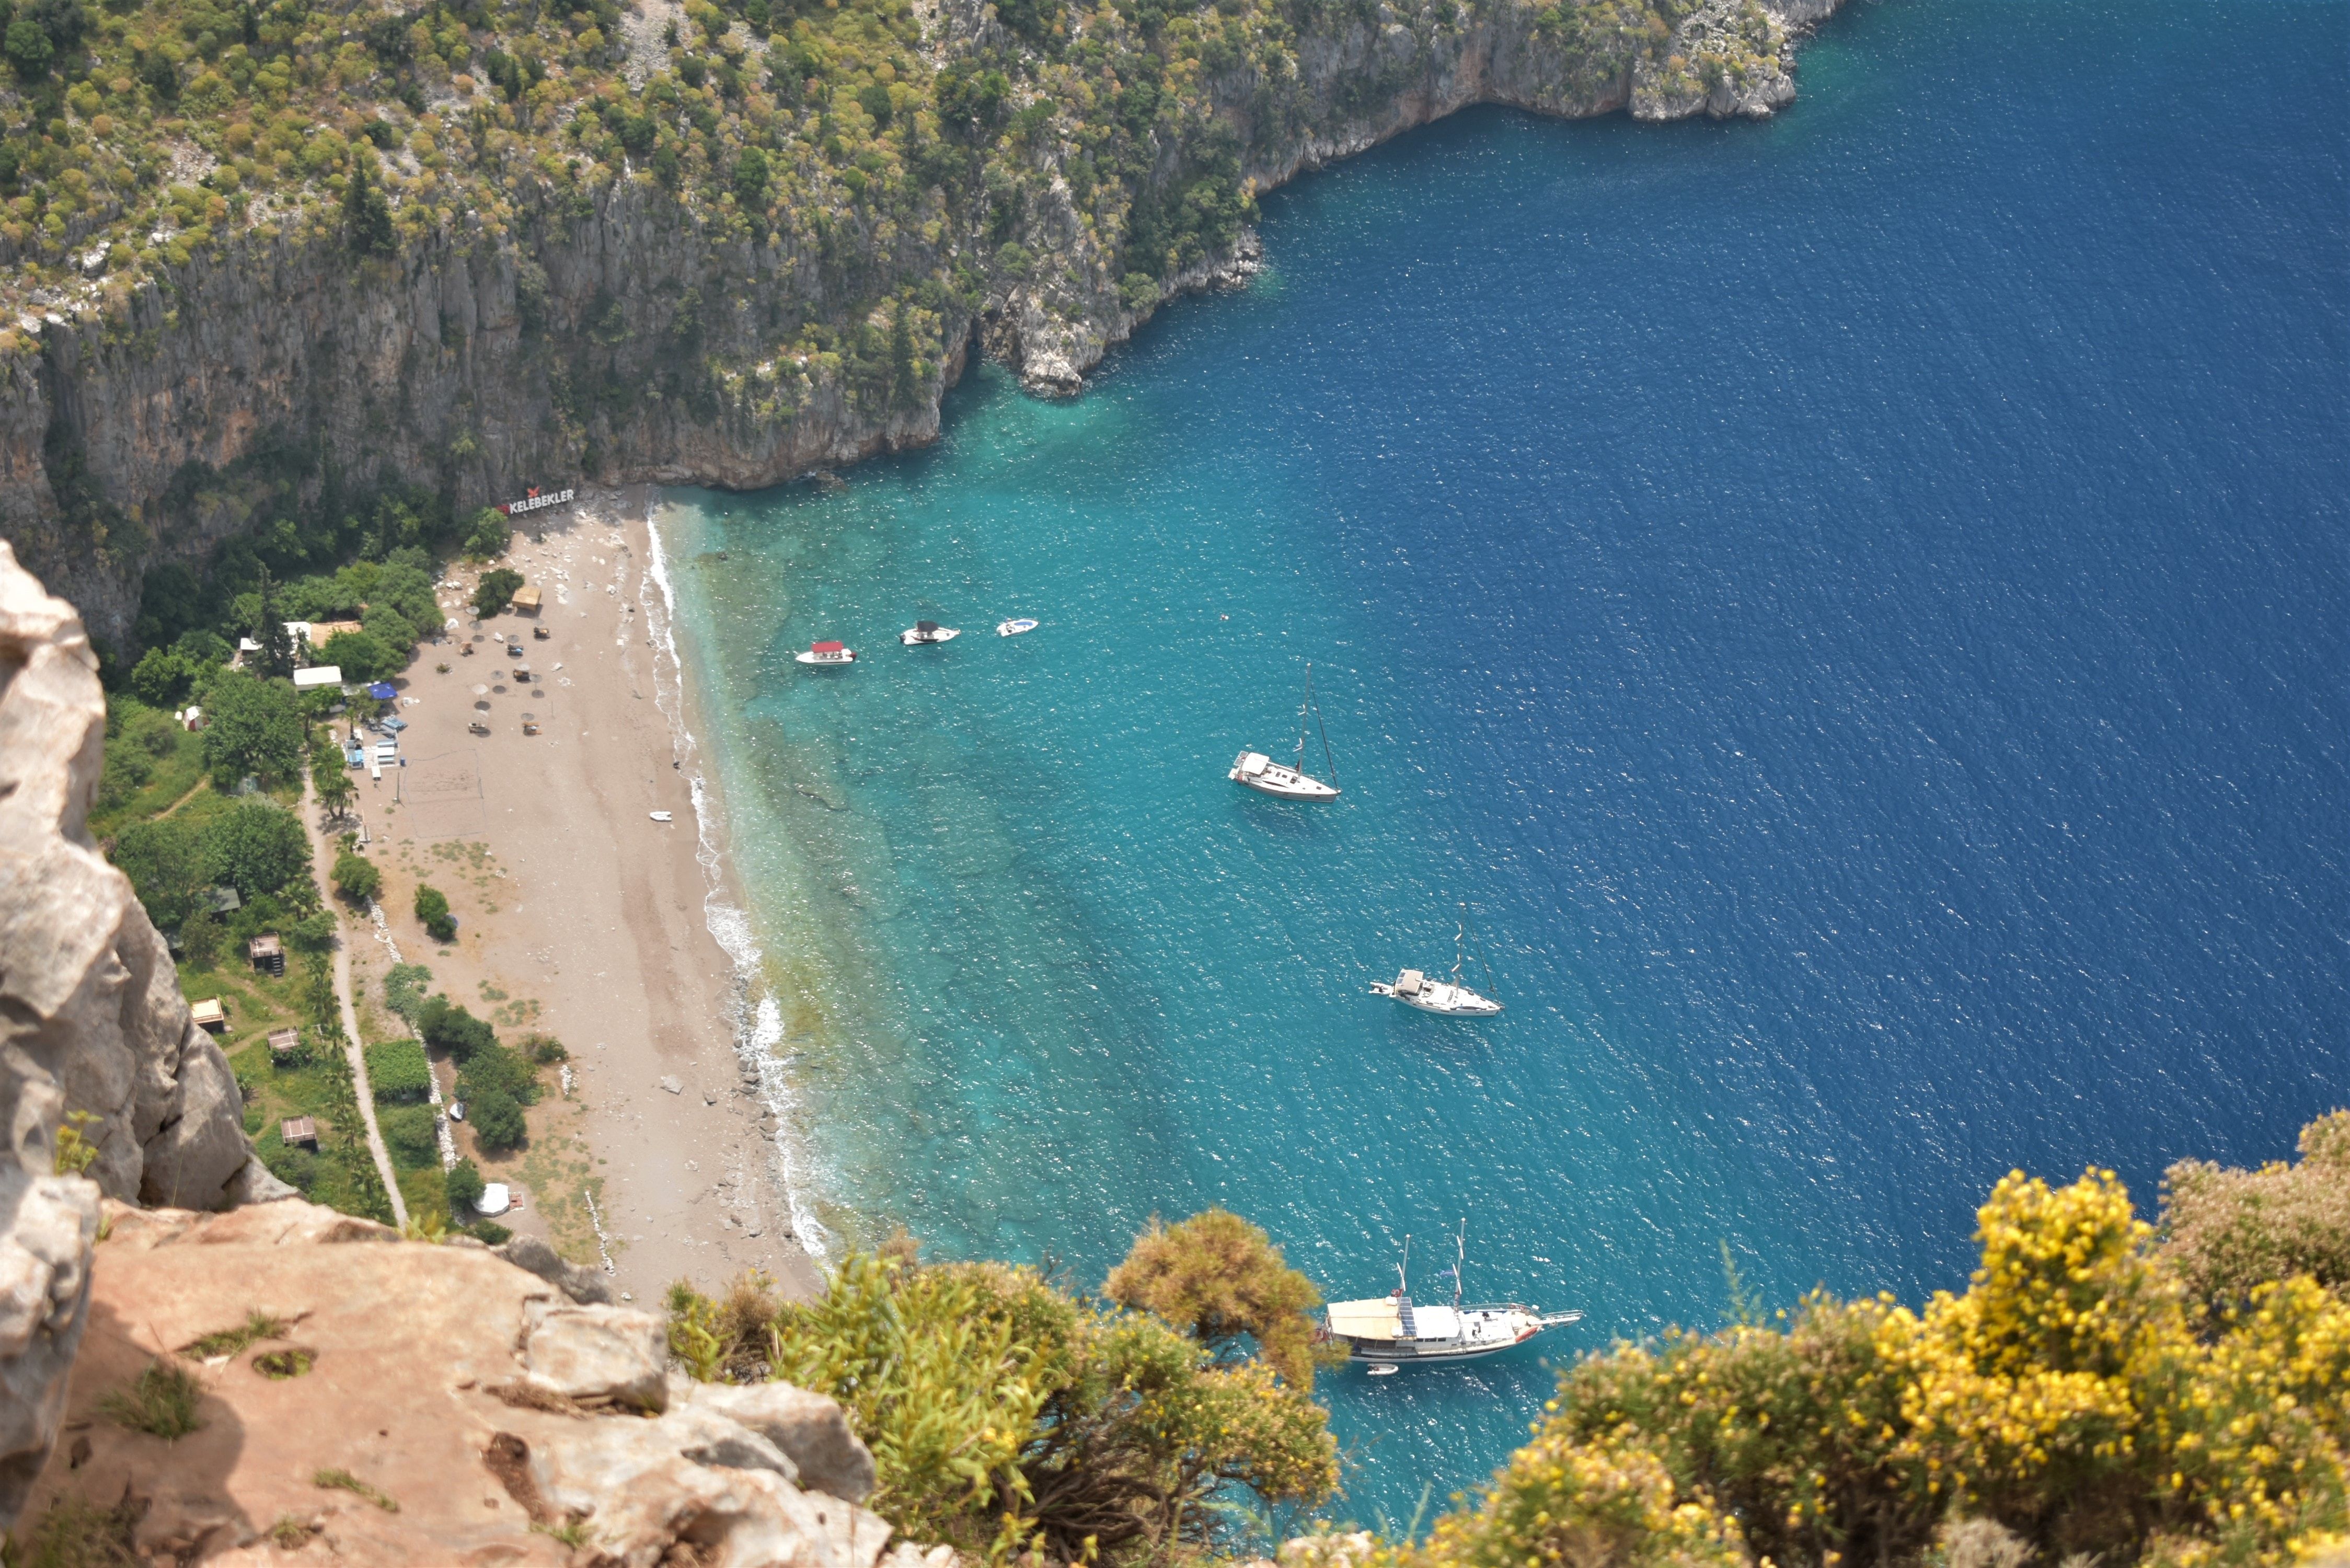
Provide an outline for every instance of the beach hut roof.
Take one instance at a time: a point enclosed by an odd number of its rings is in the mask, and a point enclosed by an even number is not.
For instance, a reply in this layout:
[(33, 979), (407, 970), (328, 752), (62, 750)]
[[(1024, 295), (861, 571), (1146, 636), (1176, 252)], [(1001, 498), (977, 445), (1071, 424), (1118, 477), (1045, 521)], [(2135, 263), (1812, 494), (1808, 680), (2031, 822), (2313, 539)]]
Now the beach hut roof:
[(267, 1035), (267, 1044), (274, 1054), (285, 1054), (297, 1049), (300, 1044), (299, 1029), (288, 1027), (271, 1031)]
[(249, 957), (255, 959), (280, 955), (283, 950), (281, 939), (277, 933), (265, 933), (252, 939), (248, 946)]
[(286, 1145), (316, 1142), (317, 1137), (315, 1119), (309, 1116), (285, 1118), (281, 1124), (281, 1139)]

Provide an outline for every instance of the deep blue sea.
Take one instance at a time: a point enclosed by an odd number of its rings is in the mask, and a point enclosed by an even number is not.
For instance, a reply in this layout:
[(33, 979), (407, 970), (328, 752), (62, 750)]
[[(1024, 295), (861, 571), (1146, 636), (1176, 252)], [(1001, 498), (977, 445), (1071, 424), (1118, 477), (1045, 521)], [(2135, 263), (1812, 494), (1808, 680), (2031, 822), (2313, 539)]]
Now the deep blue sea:
[[(953, 393), (939, 446), (852, 471), (843, 492), (673, 493), (661, 522), (738, 870), (783, 1027), (774, 1082), (795, 1096), (794, 1177), (840, 1246), (902, 1221), (937, 1255), (1053, 1260), (1094, 1284), (1146, 1220), (1222, 1201), (1263, 1225), (1332, 1295), (1380, 1293), (1408, 1232), (1422, 1292), (1465, 1216), (1471, 1292), (1588, 1312), (1541, 1345), (1550, 1359), (1723, 1313), (1722, 1242), (1765, 1297), (1963, 1286), (1974, 1207), (2002, 1172), (2117, 1168), (2149, 1211), (2168, 1161), (2283, 1158), (2306, 1118), (2349, 1101), (2350, 493), (2350, 8), (2338, 0), (1857, 0), (1803, 55), (1800, 104), (1769, 124), (1549, 123), (1502, 110), (1466, 113), (1266, 199), (1267, 273), (1250, 291), (1172, 306), (1072, 401), (1035, 401), (990, 369)], [(1533, 1352), (1472, 1368), (1324, 1382), (1356, 1469), (1336, 1516), (1376, 1523), (1483, 1477), (1523, 1432), (1553, 1376)], [(1225, 780), (1243, 745), (1287, 752), (1309, 659), (1345, 797), (1322, 809), (1266, 802)], [(1365, 992), (1404, 965), (1447, 969), (1464, 905), (1509, 1011), (1487, 1023), (1427, 1018)], [(809, 674), (789, 656), (824, 635), (863, 651), (853, 671)], [(922, 616), (964, 628), (950, 647), (902, 650), (894, 634)]]

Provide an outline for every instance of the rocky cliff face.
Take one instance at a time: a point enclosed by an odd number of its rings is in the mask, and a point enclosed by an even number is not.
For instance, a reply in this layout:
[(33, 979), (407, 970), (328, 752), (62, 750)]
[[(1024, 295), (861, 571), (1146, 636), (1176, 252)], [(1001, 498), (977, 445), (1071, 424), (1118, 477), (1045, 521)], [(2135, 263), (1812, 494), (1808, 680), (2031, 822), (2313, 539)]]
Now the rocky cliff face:
[[(247, 234), (178, 267), (168, 289), (145, 284), (109, 317), (92, 308), (33, 319), (0, 369), (0, 527), (111, 647), (129, 651), (143, 570), (161, 560), (199, 561), (291, 495), (315, 497), (333, 479), (424, 483), (470, 508), (540, 483), (654, 481), (748, 489), (936, 437), (940, 397), (960, 374), (975, 335), (1038, 391), (1069, 391), (1169, 294), (1241, 280), (1252, 270), (1251, 238), (1138, 296), (1121, 286), (1119, 254), (1070, 189), (1076, 146), (1046, 139), (1027, 155), (1034, 176), (1012, 226), (1034, 265), (1006, 267), (986, 214), (936, 199), (925, 223), (884, 219), (755, 241), (732, 236), (642, 176), (529, 211), (506, 232), (447, 233), (387, 260), (357, 261), (329, 239)], [(1259, 191), (1470, 104), (1493, 101), (1569, 117), (1627, 109), (1642, 119), (1767, 115), (1794, 98), (1790, 30), (1825, 16), (1841, 0), (1702, 0), (1679, 22), (1667, 47), (1606, 69), (1551, 10), (1520, 0), (1390, 0), (1327, 11), (1301, 33), (1278, 80), (1244, 58), (1211, 81), (1209, 98)], [(981, 281), (925, 312), (920, 384), (882, 398), (852, 388), (836, 368), (775, 352), (806, 321), (853, 330), (890, 291), (955, 275)], [(924, 13), (926, 46), (939, 62), (1003, 42), (993, 8), (977, 0), (941, 0)]]
[[(97, 853), (82, 826), (98, 784), (105, 711), (88, 642), (71, 607), (44, 592), (0, 541), (0, 1109), (8, 1146), (0, 1158), (0, 1519), (13, 1514), (48, 1450), (63, 1404), (65, 1377), (82, 1333), (100, 1194), (209, 1209), (283, 1190), (251, 1157), (234, 1076), (216, 1045), (192, 1023), (165, 948), (123, 877)], [(57, 1142), (68, 1111), (91, 1113), (76, 1131), (96, 1147), (86, 1176), (57, 1175)]]

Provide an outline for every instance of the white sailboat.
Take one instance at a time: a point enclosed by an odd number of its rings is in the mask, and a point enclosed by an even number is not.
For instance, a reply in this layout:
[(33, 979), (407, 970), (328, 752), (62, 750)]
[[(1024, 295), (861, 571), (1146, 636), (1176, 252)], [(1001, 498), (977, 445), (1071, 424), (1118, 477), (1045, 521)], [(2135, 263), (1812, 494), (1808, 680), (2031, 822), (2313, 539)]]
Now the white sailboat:
[(1392, 998), (1421, 1011), (1446, 1016), (1488, 1017), (1503, 1012), (1503, 1004), (1470, 988), (1461, 980), (1465, 958), (1465, 912), (1456, 934), (1456, 962), (1447, 979), (1430, 979), (1421, 970), (1404, 969), (1393, 983), (1374, 982), (1369, 988), (1371, 994)]
[(1520, 1303), (1462, 1304), (1461, 1276), (1465, 1255), (1465, 1218), (1456, 1241), (1456, 1264), (1450, 1272), (1456, 1290), (1451, 1305), (1416, 1305), (1408, 1292), (1409, 1236), (1406, 1240), (1405, 1262), (1399, 1265), (1399, 1289), (1388, 1296), (1330, 1303), (1326, 1310), (1326, 1333), (1347, 1345), (1351, 1359), (1368, 1362), (1375, 1376), (1409, 1363), (1466, 1361), (1493, 1355), (1523, 1344), (1551, 1327), (1580, 1321), (1580, 1311), (1549, 1313)]
[[(1278, 798), (1318, 803), (1336, 800), (1341, 793), (1336, 785), (1304, 774), (1303, 757), (1310, 727), (1320, 727), (1318, 709), (1313, 701), (1310, 661), (1306, 668), (1305, 696), (1301, 707), (1301, 723), (1295, 764), (1284, 765), (1256, 751), (1243, 751), (1227, 774), (1230, 779), (1253, 790)], [(1326, 754), (1326, 770), (1335, 780), (1335, 766), (1325, 728), (1321, 732)]]

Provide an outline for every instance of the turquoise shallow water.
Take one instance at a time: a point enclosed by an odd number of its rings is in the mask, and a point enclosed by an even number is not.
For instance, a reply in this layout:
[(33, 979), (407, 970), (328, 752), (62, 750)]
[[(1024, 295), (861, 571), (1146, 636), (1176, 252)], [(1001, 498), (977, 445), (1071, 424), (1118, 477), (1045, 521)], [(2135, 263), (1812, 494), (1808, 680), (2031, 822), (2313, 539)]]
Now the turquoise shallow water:
[[(681, 614), (805, 1133), (797, 1179), (837, 1232), (904, 1221), (938, 1254), (1056, 1260), (1093, 1282), (1144, 1220), (1222, 1200), (1265, 1225), (1331, 1293), (1380, 1290), (1399, 1241), (1471, 1222), (1470, 1290), (1588, 1311), (1551, 1355), (1721, 1313), (1721, 1242), (1767, 1296), (1961, 1284), (1974, 1204), (2002, 1170), (2116, 1166), (2146, 1201), (2172, 1158), (2273, 1158), (2309, 1116), (2350, 1098), (2345, 763), (2350, 140), (2326, 104), (2350, 54), (2343, 5), (1898, 4), (1854, 6), (1804, 56), (1802, 104), (1769, 125), (1654, 127), (1469, 113), (1267, 200), (1268, 275), (1245, 295), (1174, 306), (1075, 401), (1035, 402), (988, 370), (953, 394), (939, 447), (853, 471), (842, 493), (672, 493), (662, 522)], [(1538, 1355), (1327, 1388), (1357, 1468), (1340, 1516), (1400, 1518), (1500, 1460), (1549, 1385)], [(1319, 811), (1263, 801), (1223, 778), (1241, 746), (1287, 747), (1305, 660), (1313, 659), (1346, 797)], [(1489, 1023), (1430, 1020), (1364, 994), (1403, 963), (1443, 965), (1466, 901), (1511, 1011)], [(854, 670), (809, 674), (790, 652), (837, 634), (866, 655)], [(950, 647), (901, 650), (894, 633), (926, 615), (965, 629)], [(991, 635), (1008, 614), (1043, 619), (1027, 639)]]

